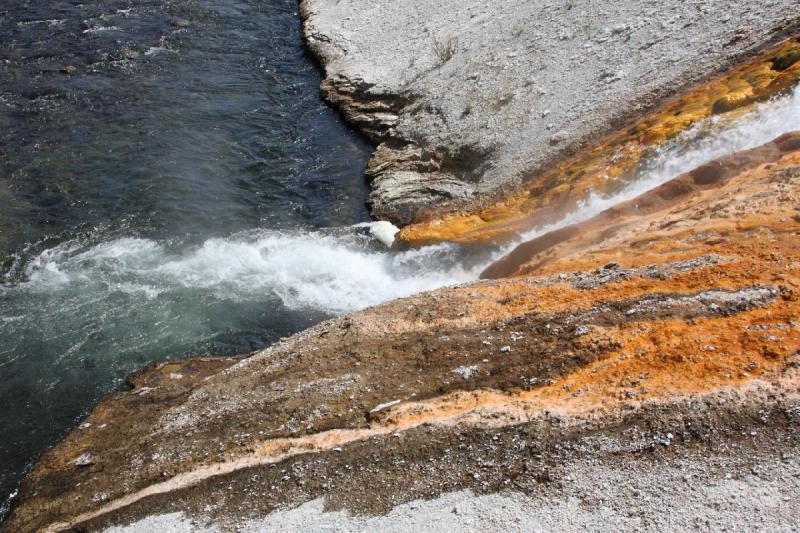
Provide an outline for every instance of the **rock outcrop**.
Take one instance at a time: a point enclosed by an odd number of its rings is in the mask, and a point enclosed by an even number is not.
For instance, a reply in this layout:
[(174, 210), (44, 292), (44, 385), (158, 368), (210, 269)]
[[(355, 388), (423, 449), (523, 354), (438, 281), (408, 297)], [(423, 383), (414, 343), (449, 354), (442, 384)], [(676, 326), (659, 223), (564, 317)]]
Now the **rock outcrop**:
[(516, 238), (527, 230), (556, 222), (568, 212), (575, 211), (593, 195), (612, 196), (642, 177), (642, 168), (647, 169), (648, 159), (694, 126), (706, 123), (711, 119), (732, 121), (741, 114), (753, 110), (761, 102), (789, 93), (800, 78), (800, 39), (793, 38), (736, 68), (668, 101), (653, 113), (646, 115), (630, 126), (610, 136), (601, 144), (528, 179), (524, 185), (495, 202), (479, 210), (462, 213), (446, 213), (405, 227), (399, 239), (409, 245), (416, 246), (434, 243), (444, 240), (462, 242), (501, 241)]
[[(412, 501), (464, 490), (483, 495), (512, 494), (537, 507), (542, 523), (563, 524), (556, 513), (579, 507), (600, 522), (583, 521), (584, 527), (692, 528), (751, 527), (774, 529), (796, 526), (800, 505), (800, 237), (800, 133), (788, 133), (764, 145), (704, 164), (597, 216), (525, 242), (486, 269), (483, 280), (400, 299), (318, 325), (241, 359), (198, 359), (153, 365), (129, 378), (131, 390), (105, 398), (73, 433), (41, 458), (22, 487), (19, 501), (5, 527), (13, 532), (94, 530), (180, 514), (180, 524), (254, 530), (266, 519), (280, 530), (288, 508), (323, 498), (324, 508), (377, 516)], [(645, 153), (713, 114), (733, 112), (787, 91), (800, 77), (800, 45), (795, 39), (777, 43), (798, 21), (791, 2), (624, 2), (613, 14), (603, 6), (585, 2), (413, 3), (303, 0), (302, 5), (308, 43), (326, 66), (325, 94), (379, 146), (369, 166), (375, 215), (409, 225), (398, 236), (410, 246), (446, 240), (474, 243), (502, 241), (555, 217), (593, 191), (612, 192), (630, 182)], [(677, 97), (601, 141), (597, 137), (690, 82), (709, 75), (768, 42), (778, 46)], [(737, 482), (760, 499), (731, 500)]]
[[(599, 465), (619, 473), (635, 464), (641, 479), (660, 479), (655, 473), (678, 459), (700, 484), (777, 468), (796, 473), (800, 468), (792, 459), (800, 445), (800, 134), (790, 134), (762, 147), (701, 167), (630, 203), (498, 263), (493, 273), (513, 276), (416, 295), (321, 324), (241, 360), (173, 362), (147, 369), (132, 380), (133, 390), (106, 399), (66, 440), (42, 458), (24, 486), (21, 501), (8, 525), (11, 531), (91, 530), (180, 510), (188, 519), (233, 529), (278, 509), (323, 497), (328, 508), (379, 514), (407, 501), (462, 489), (485, 493), (511, 489), (531, 496), (569, 493), (574, 465)], [(764, 527), (789, 526), (797, 513), (797, 488), (790, 475), (779, 487), (793, 497), (762, 518)], [(656, 506), (638, 522), (643, 528), (665, 523), (664, 510)], [(741, 508), (732, 508), (725, 519), (744, 520)], [(757, 475), (747, 483), (760, 487)], [(713, 464), (727, 465), (721, 474)]]
[[(547, 176), (552, 165), (583, 149), (601, 144), (599, 137), (652, 109), (668, 96), (724, 70), (748, 56), (800, 30), (794, 1), (716, 3), (676, 0), (657, 2), (634, 0), (609, 4), (577, 0), (545, 2), (509, 1), (414, 2), (410, 4), (379, 0), (375, 2), (302, 0), (301, 7), (307, 43), (327, 72), (322, 88), (329, 101), (341, 109), (345, 117), (378, 145), (366, 174), (373, 188), (368, 201), (375, 217), (403, 225), (452, 213), (490, 216), (493, 200), (501, 199), (535, 177)], [(712, 100), (715, 113), (739, 104), (749, 90), (745, 82)], [(523, 190), (543, 199), (549, 191), (538, 186)]]

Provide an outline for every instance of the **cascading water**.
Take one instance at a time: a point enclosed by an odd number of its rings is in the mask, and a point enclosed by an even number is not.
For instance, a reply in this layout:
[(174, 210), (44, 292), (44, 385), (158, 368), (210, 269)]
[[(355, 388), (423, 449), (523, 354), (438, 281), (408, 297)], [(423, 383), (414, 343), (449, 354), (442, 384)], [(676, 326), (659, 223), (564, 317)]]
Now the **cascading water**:
[[(789, 95), (760, 104), (745, 112), (716, 116), (698, 123), (643, 159), (635, 177), (619, 191), (609, 196), (592, 195), (574, 211), (566, 214), (557, 222), (543, 227), (533, 228), (522, 236), (523, 242), (559, 228), (584, 221), (619, 203), (630, 200), (664, 183), (677, 176), (723, 156), (762, 145), (773, 140), (783, 134), (800, 129), (800, 87), (796, 87)], [(500, 251), (498, 257), (511, 250), (518, 241)]]
[[(453, 258), (454, 247), (446, 244), (399, 253), (389, 251), (367, 236), (354, 231), (290, 231), (254, 230), (175, 249), (174, 244), (146, 239), (124, 238), (89, 246), (68, 242), (43, 252), (26, 266), (26, 281), (3, 290), (26, 294), (29, 299), (41, 298), (52, 299), (60, 295), (87, 298), (92, 294), (130, 299), (133, 305), (144, 307), (150, 302), (173, 302), (180, 291), (195, 291), (217, 301), (243, 302), (273, 297), (289, 310), (311, 310), (335, 314), (351, 311), (417, 292), (474, 279), (474, 270)], [(60, 305), (52, 312), (70, 314), (75, 310)], [(86, 299), (85, 305), (99, 305), (99, 300)], [(128, 314), (125, 308), (110, 311)]]
[[(261, 11), (253, 22), (253, 6), (238, 11), (220, 1), (206, 4), (221, 35), (233, 25), (240, 43), (243, 33), (256, 32), (250, 48), (235, 51), (245, 61), (212, 61), (219, 50), (207, 50), (201, 67), (234, 68), (214, 83), (194, 78), (196, 63), (175, 74), (175, 85), (210, 83), (210, 91), (196, 95), (191, 108), (219, 109), (219, 95), (232, 96), (229, 114), (214, 117), (240, 125), (240, 131), (227, 130), (216, 124), (188, 124), (202, 131), (176, 129), (169, 140), (174, 149), (146, 160), (149, 167), (127, 163), (126, 175), (179, 173), (175, 179), (146, 180), (132, 189), (117, 176), (123, 160), (92, 149), (105, 166), (96, 170), (113, 197), (106, 212), (87, 229), (77, 222), (83, 214), (82, 198), (55, 238), (48, 232), (14, 246), (0, 285), (0, 421), (6, 432), (0, 440), (0, 462), (5, 463), (1, 487), (11, 493), (25, 465), (79, 419), (100, 395), (119, 387), (124, 376), (152, 360), (197, 355), (231, 355), (261, 348), (273, 340), (324, 319), (417, 292), (476, 279), (482, 269), (517, 244), (481, 251), (448, 244), (407, 251), (389, 251), (365, 232), (359, 180), (367, 151), (324, 114), (315, 98), (316, 75), (287, 80), (285, 74), (298, 68), (299, 35), (279, 49), (294, 60), (275, 59), (267, 64), (254, 52), (264, 46), (255, 27), (269, 27), (293, 15), (294, 2), (276, 2), (278, 13)], [(767, 142), (783, 133), (800, 128), (800, 90), (739, 115), (716, 117), (696, 125), (648, 157), (629, 186), (609, 197), (594, 196), (554, 225), (529, 230), (524, 240), (590, 217), (715, 158)], [(246, 95), (263, 90), (241, 73), (261, 66), (269, 86), (306, 87), (306, 96), (270, 94), (266, 101), (249, 102)], [(145, 56), (181, 55), (163, 38)], [(325, 158), (340, 151), (345, 159), (361, 158), (355, 172)], [(285, 123), (297, 120), (312, 132), (307, 139), (295, 130), (281, 131)], [(265, 132), (281, 132), (257, 146), (238, 139), (257, 138)], [(170, 128), (147, 116), (144, 132)], [(312, 140), (315, 128), (320, 138), (351, 139), (341, 145)], [(113, 144), (123, 129), (110, 131), (110, 145), (121, 151), (128, 144)], [(329, 192), (316, 197), (320, 190), (350, 191), (341, 198)], [(291, 108), (295, 98), (305, 98), (305, 105)], [(140, 198), (157, 189), (149, 204)], [(167, 101), (161, 110), (167, 114), (175, 103)], [(338, 171), (341, 175), (333, 182), (325, 179)], [(156, 143), (136, 145), (156, 150)], [(207, 154), (211, 141), (218, 152)], [(125, 216), (115, 220), (118, 207)]]
[[(70, 241), (45, 251), (25, 266), (25, 282), (4, 290), (51, 297), (60, 293), (128, 295), (142, 307), (149, 301), (176, 301), (174, 293), (190, 290), (202, 292), (212, 300), (243, 302), (271, 295), (292, 311), (305, 309), (331, 314), (348, 312), (421, 291), (473, 280), (482, 268), (511, 249), (517, 242), (477, 257), (455, 245), (443, 244), (402, 252), (389, 251), (366, 234), (358, 231), (358, 226), (311, 231), (251, 230), (176, 250), (170, 243), (126, 237), (94, 245)], [(718, 116), (695, 125), (645, 160), (636, 178), (619, 192), (607, 197), (592, 196), (581, 208), (564, 216), (559, 222), (526, 232), (524, 241), (566, 225), (585, 220), (622, 201), (629, 200), (677, 176), (716, 158), (760, 145), (800, 126), (800, 89), (786, 97), (760, 105), (736, 117)]]

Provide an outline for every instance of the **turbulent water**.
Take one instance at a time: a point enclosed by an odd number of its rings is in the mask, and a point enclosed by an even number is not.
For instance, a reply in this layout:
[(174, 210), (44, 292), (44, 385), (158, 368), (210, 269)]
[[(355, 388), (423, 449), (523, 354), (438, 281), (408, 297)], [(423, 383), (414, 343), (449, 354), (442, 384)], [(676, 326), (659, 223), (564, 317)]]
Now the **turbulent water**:
[[(323, 319), (419, 291), (473, 279), (490, 260), (509, 249), (469, 252), (447, 244), (406, 252), (389, 252), (365, 232), (363, 168), (371, 150), (318, 100), (319, 75), (302, 48), (295, 0), (147, 0), (67, 2), (7, 0), (0, 9), (0, 234), (0, 492), (10, 495), (35, 457), (67, 432), (103, 394), (121, 387), (125, 375), (151, 361), (195, 355), (229, 355), (249, 352)], [(716, 157), (764, 143), (786, 131), (800, 128), (800, 96), (796, 94), (742, 115), (705, 121), (645, 160), (636, 181), (613, 197), (594, 197), (554, 226), (531, 230), (526, 239), (565, 224), (580, 221)]]
[(395, 254), (368, 236), (363, 171), (371, 148), (322, 103), (319, 96), (320, 75), (302, 47), (296, 0), (102, 0), (85, 2), (8, 0), (0, 9), (0, 345), (0, 507), (37, 456), (71, 429), (102, 395), (121, 387), (125, 376), (151, 361), (199, 355), (231, 355), (249, 352), (331, 316), (418, 291), (474, 278), (479, 259), (464, 267), (449, 245)]
[[(414, 268), (384, 254), (382, 263), (362, 261), (365, 238), (352, 231), (340, 238), (323, 230), (365, 221), (363, 170), (370, 148), (319, 101), (319, 73), (302, 48), (296, 0), (90, 0), (86, 1), (6, 0), (0, 4), (0, 429), (0, 504), (13, 491), (31, 460), (68, 431), (101, 395), (120, 387), (125, 375), (150, 361), (192, 355), (245, 353), (342, 310), (395, 295), (386, 272)], [(361, 274), (374, 278), (383, 272), (384, 280), (369, 285), (355, 282)]]

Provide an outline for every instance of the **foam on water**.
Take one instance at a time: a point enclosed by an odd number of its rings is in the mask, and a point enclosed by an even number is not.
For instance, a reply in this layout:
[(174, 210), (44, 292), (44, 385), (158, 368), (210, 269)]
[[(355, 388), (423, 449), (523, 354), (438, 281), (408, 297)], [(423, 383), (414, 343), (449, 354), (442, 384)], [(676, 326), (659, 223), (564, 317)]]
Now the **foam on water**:
[[(515, 243), (487, 255), (483, 261), (467, 263), (457, 247), (447, 244), (400, 252), (385, 250), (356, 228), (370, 225), (360, 224), (350, 228), (328, 231), (283, 231), (259, 230), (208, 240), (199, 246), (183, 247), (171, 243), (137, 238), (122, 238), (88, 247), (81, 243), (69, 242), (43, 252), (28, 265), (25, 291), (57, 291), (65, 287), (82, 285), (106, 292), (138, 293), (144, 298), (154, 298), (166, 292), (180, 288), (204, 291), (221, 300), (240, 301), (273, 293), (289, 309), (313, 308), (332, 314), (348, 312), (414, 293), (475, 279), (483, 266), (510, 250)], [(585, 220), (620, 202), (632, 199), (680, 174), (719, 157), (766, 143), (784, 133), (800, 128), (800, 90), (795, 90), (790, 96), (759, 105), (744, 114), (716, 117), (699, 123), (657, 151), (643, 163), (636, 179), (616, 194), (605, 196), (593, 195), (576, 210), (567, 214), (557, 223), (533, 229), (522, 237), (526, 240), (567, 225)]]
[[(447, 256), (452, 254), (453, 246), (444, 244), (417, 250), (394, 252), (379, 248), (369, 238), (354, 231), (326, 232), (288, 232), (260, 230), (207, 241), (198, 246), (180, 247), (147, 239), (122, 238), (88, 247), (72, 241), (45, 251), (33, 260), (26, 270), (25, 290), (42, 293), (78, 286), (92, 287), (94, 291), (138, 293), (145, 298), (155, 298), (165, 292), (181, 288), (207, 292), (220, 300), (242, 301), (254, 296), (275, 295), (290, 309), (313, 308), (333, 314), (351, 311), (417, 292), (474, 279), (476, 269), (453, 263)], [(452, 268), (442, 268), (449, 263)]]

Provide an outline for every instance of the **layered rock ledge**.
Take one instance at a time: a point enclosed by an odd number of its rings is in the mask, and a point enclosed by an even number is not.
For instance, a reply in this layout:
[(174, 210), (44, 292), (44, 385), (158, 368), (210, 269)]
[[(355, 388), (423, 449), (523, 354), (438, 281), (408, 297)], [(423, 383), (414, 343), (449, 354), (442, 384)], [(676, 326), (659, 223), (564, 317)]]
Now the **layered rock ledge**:
[[(143, 529), (163, 519), (192, 528), (251, 529), (297, 525), (283, 510), (322, 497), (325, 508), (376, 516), (423, 497), (467, 506), (484, 501), (457, 491), (491, 494), (535, 507), (539, 523), (654, 529), (720, 527), (786, 528), (798, 525), (800, 415), (800, 132), (704, 166), (638, 198), (639, 211), (623, 205), (569, 231), (516, 252), (493, 267), (495, 275), (514, 274), (509, 278), (482, 281), (405, 298), (321, 324), (241, 360), (193, 360), (152, 366), (131, 379), (132, 390), (105, 399), (76, 431), (39, 461), (7, 526), (12, 531), (97, 530), (130, 522)], [(497, 518), (512, 520), (515, 505)], [(568, 510), (574, 501), (585, 513)]]
[(309, 47), (324, 65), (326, 77), (322, 88), (328, 99), (342, 110), (345, 117), (378, 144), (366, 174), (373, 188), (368, 202), (375, 216), (402, 225), (450, 212), (475, 212), (575, 152), (599, 144), (600, 136), (655, 108), (664, 98), (722, 71), (800, 29), (795, 2), (790, 0), (719, 2), (673, 0), (657, 2), (638, 0), (610, 3), (577, 0), (485, 2), (481, 0), (404, 2), (344, 0), (301, 0), (305, 34)]
[[(452, 524), (469, 530), (469, 508), (485, 509), (490, 518), (471, 515), (478, 527), (520, 529), (530, 527), (610, 529), (797, 528), (800, 503), (800, 133), (789, 133), (762, 146), (710, 162), (591, 219), (523, 243), (484, 271), (484, 280), (397, 300), (316, 326), (246, 358), (198, 359), (153, 365), (130, 377), (131, 390), (105, 398), (73, 433), (42, 457), (22, 487), (19, 502), (5, 528), (11, 531), (92, 531), (131, 525), (136, 530), (289, 530), (310, 524), (366, 530), (409, 524)], [(424, 245), (443, 227), (451, 240), (490, 240), (598, 185), (591, 177), (618, 167), (620, 183), (645, 144), (663, 141), (703, 117), (741, 108), (790, 88), (800, 70), (798, 41), (771, 43), (794, 29), (797, 18), (787, 3), (626, 2), (616, 20), (594, 3), (575, 2), (413, 5), (304, 1), (308, 42), (327, 64), (326, 92), (379, 146), (370, 168), (375, 214), (401, 222), (431, 217), (405, 231)], [(759, 49), (765, 54), (684, 94), (599, 144), (594, 136), (659, 102), (662, 96)], [(527, 195), (522, 209), (476, 214), (473, 208), (506, 188)], [(523, 176), (589, 144), (549, 177), (531, 189), (519, 189)], [(422, 52), (447, 45), (447, 30), (460, 38), (448, 60)]]

